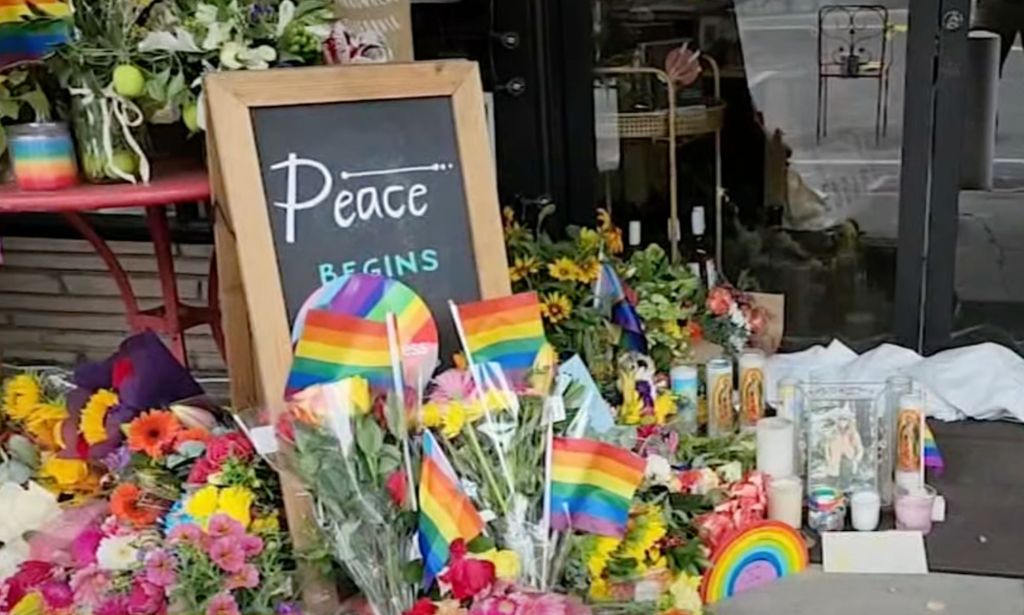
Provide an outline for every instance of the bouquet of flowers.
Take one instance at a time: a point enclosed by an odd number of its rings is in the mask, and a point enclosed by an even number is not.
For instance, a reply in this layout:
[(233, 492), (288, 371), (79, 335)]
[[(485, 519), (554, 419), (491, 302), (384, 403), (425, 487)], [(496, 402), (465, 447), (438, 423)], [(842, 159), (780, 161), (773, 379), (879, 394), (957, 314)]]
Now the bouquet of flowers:
[(701, 324), (704, 338), (723, 347), (731, 355), (738, 355), (748, 346), (750, 339), (763, 331), (766, 325), (766, 312), (757, 306), (748, 294), (741, 292), (730, 286), (718, 286), (709, 292), (706, 302), (707, 311), (704, 315)]
[(372, 397), (368, 382), (359, 376), (329, 384), (310, 387), (297, 394), (278, 425), (285, 467), (297, 474), (314, 499), (316, 516), (322, 535), (336, 561), (340, 563), (377, 612), (383, 615), (399, 615), (411, 607), (415, 598), (415, 582), (407, 580), (416, 519), (411, 471), (413, 466), (405, 428), (405, 410), (390, 396)]

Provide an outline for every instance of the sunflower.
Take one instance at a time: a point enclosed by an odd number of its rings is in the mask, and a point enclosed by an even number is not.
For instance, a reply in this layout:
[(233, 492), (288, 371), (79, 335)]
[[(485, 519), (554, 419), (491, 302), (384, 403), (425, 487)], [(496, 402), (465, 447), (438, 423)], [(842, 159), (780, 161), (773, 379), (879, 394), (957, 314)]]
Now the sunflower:
[(517, 282), (538, 271), (540, 267), (539, 263), (535, 257), (531, 256), (522, 257), (516, 256), (513, 264), (509, 269), (509, 274), (512, 282)]
[(604, 238), (608, 251), (613, 254), (618, 254), (623, 252), (624, 248), (621, 229), (615, 226), (608, 211), (600, 208), (597, 215), (599, 223), (599, 229)]
[(180, 429), (180, 425), (176, 418), (170, 412), (153, 410), (139, 416), (129, 424), (127, 432), (129, 449), (136, 452), (143, 452), (155, 459), (159, 459), (165, 451), (172, 446)]
[(556, 324), (566, 319), (570, 316), (572, 309), (572, 304), (568, 297), (561, 293), (555, 292), (544, 295), (541, 308), (543, 316), (552, 324)]
[(578, 279), (581, 274), (579, 266), (569, 258), (561, 257), (548, 265), (548, 271), (550, 276), (554, 279), (560, 281), (570, 281)]
[(100, 389), (89, 398), (82, 410), (79, 429), (88, 445), (94, 445), (106, 441), (109, 436), (105, 423), (108, 411), (119, 403), (119, 398), (115, 392), (105, 389)]
[(5, 413), (14, 420), (25, 420), (42, 401), (42, 392), (40, 383), (37, 377), (31, 374), (20, 374), (7, 380), (4, 386), (4, 392), (3, 408)]
[(45, 402), (38, 405), (24, 423), (27, 430), (43, 448), (55, 450), (61, 442), (55, 434), (60, 431), (60, 424), (66, 419), (68, 414), (66, 408), (61, 404)]
[(122, 483), (111, 493), (110, 500), (111, 511), (116, 518), (129, 523), (138, 528), (154, 525), (163, 512), (161, 508), (153, 505), (144, 503), (142, 490), (133, 483)]
[(577, 278), (578, 281), (585, 284), (590, 284), (597, 280), (600, 274), (601, 268), (600, 260), (596, 259), (590, 259), (578, 266), (579, 272)]
[(40, 476), (52, 480), (59, 488), (68, 489), (74, 488), (87, 481), (89, 474), (88, 464), (84, 461), (75, 459), (63, 459), (52, 456), (45, 460), (40, 470)]

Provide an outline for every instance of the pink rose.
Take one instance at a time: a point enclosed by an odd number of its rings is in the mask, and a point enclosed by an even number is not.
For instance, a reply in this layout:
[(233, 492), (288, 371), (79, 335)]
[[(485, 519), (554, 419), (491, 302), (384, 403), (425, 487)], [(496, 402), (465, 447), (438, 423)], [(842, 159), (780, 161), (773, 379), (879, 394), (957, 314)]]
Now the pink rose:
[(232, 432), (212, 439), (207, 445), (205, 457), (217, 470), (229, 459), (233, 457), (241, 461), (249, 461), (255, 454), (253, 446), (244, 434), (237, 432)]

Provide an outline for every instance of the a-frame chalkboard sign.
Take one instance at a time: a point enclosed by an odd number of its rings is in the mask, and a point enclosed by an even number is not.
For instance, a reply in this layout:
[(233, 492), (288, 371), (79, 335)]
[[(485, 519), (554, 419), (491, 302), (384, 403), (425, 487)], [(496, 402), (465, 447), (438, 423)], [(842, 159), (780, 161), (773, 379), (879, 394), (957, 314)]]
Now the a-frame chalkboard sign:
[[(210, 169), (217, 206), (216, 234), (222, 308), (233, 402), (237, 408), (279, 405), (291, 362), (290, 325), (305, 298), (323, 283), (353, 272), (379, 273), (401, 279), (424, 297), (438, 321), (443, 354), (457, 350), (446, 303), (507, 295), (510, 289), (492, 157), (488, 139), (478, 65), (465, 61), (225, 72), (211, 75), (205, 81)], [(285, 499), (292, 528), (303, 523), (305, 504), (292, 487), (286, 487)]]

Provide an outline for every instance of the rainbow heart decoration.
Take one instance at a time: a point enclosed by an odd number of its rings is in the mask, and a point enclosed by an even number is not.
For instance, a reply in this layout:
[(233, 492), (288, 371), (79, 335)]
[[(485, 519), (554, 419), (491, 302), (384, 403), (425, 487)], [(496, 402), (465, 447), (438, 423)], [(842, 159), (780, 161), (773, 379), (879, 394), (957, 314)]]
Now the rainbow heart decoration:
[(802, 536), (788, 525), (775, 521), (763, 521), (735, 534), (723, 542), (712, 556), (712, 568), (705, 573), (700, 595), (706, 604), (714, 603), (773, 581), (806, 570), (808, 563), (808, 551)]

